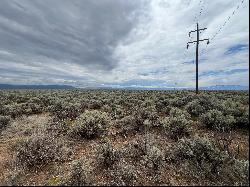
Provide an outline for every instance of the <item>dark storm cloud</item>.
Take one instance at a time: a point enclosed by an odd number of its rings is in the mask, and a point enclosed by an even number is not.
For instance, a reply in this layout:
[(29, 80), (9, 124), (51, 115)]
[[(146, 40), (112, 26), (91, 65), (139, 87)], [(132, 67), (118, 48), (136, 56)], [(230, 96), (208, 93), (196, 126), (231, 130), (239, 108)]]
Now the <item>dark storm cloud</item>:
[(5, 61), (21, 61), (25, 58), (26, 63), (36, 61), (38, 56), (40, 58), (52, 59), (56, 61), (60, 61), (76, 63), (88, 68), (93, 68), (109, 70), (115, 67), (116, 63), (112, 56), (113, 49), (116, 47), (120, 40), (124, 38), (131, 30), (136, 22), (136, 14), (140, 7), (140, 1), (130, 0), (17, 0), (0, 0), (0, 51), (5, 51), (14, 54), (15, 58), (9, 55), (8, 58), (0, 53), (0, 60)]

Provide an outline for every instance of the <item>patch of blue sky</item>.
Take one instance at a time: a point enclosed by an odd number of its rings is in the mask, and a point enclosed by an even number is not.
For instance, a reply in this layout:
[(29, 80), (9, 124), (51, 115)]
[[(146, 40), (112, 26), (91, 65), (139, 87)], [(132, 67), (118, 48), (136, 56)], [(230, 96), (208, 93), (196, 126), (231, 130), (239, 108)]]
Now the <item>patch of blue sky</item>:
[(200, 77), (206, 76), (210, 76), (223, 75), (231, 75), (236, 73), (240, 73), (247, 72), (250, 70), (248, 69), (232, 69), (234, 70), (226, 71), (210, 71), (204, 72), (200, 74)]
[(233, 46), (228, 49), (227, 50), (225, 53), (225, 55), (228, 55), (240, 52), (240, 51), (247, 50), (249, 49), (249, 45), (245, 44), (237, 44), (239, 45), (235, 45)]
[(248, 69), (236, 69), (232, 70), (228, 72), (225, 73), (227, 74), (231, 74), (238, 73), (247, 72), (250, 70)]

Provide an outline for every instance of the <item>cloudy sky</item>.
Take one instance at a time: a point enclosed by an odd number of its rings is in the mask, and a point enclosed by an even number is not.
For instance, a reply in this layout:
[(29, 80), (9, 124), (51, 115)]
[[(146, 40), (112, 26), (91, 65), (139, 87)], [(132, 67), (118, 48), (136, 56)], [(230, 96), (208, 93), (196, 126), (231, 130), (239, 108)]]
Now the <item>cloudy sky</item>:
[(196, 28), (195, 21), (199, 21), (200, 26), (209, 28), (201, 33), (201, 38), (211, 38), (218, 33), (208, 46), (205, 42), (200, 43), (200, 63), (199, 68), (200, 86), (225, 85), (249, 85), (249, 1), (245, 0), (241, 5), (241, 0), (110, 0), (0, 0), (0, 83), (19, 84), (66, 84), (80, 87), (91, 86), (108, 86), (121, 87), (125, 86), (150, 87), (195, 87), (195, 45), (191, 45), (187, 51), (186, 44), (189, 40), (196, 40), (195, 35), (188, 37), (188, 32)]

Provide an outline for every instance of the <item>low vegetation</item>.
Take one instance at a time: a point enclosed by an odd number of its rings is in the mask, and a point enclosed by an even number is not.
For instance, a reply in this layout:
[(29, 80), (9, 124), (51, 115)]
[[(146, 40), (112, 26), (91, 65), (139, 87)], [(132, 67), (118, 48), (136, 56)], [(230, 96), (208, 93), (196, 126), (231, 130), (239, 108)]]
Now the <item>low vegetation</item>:
[(90, 111), (86, 110), (85, 112), (76, 119), (75, 123), (72, 124), (71, 131), (72, 136), (78, 137), (91, 139), (102, 135), (104, 134), (106, 130), (108, 125), (108, 117), (106, 113), (95, 110)]
[(35, 169), (46, 166), (47, 165), (54, 162), (61, 162), (68, 159), (70, 157), (71, 153), (70, 149), (63, 140), (55, 137), (54, 138), (52, 134), (33, 134), (33, 135), (29, 137), (26, 139), (22, 139), (17, 142), (13, 147), (13, 151), (15, 152), (14, 158), (15, 166), (30, 170)]
[(95, 90), (6, 90), (0, 92), (0, 185), (47, 185), (58, 186), (113, 185), (119, 186), (134, 185), (249, 185), (249, 93), (242, 91), (202, 91), (198, 96), (192, 91), (151, 91)]

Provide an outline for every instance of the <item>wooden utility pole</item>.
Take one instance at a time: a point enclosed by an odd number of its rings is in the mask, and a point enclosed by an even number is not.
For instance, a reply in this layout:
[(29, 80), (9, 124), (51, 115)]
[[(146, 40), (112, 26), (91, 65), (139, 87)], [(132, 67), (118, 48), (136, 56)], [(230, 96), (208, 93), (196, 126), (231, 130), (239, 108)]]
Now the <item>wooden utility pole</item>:
[(193, 31), (191, 31), (189, 32), (189, 36), (190, 38), (190, 34), (193, 32), (197, 32), (197, 39), (196, 41), (192, 41), (187, 43), (187, 50), (188, 48), (190, 43), (196, 43), (196, 94), (198, 94), (198, 68), (199, 52), (199, 42), (203, 41), (207, 41), (207, 44), (209, 44), (209, 39), (205, 39), (201, 40), (199, 38), (200, 31), (205, 30), (208, 28), (199, 29), (199, 25), (197, 22), (197, 29)]

